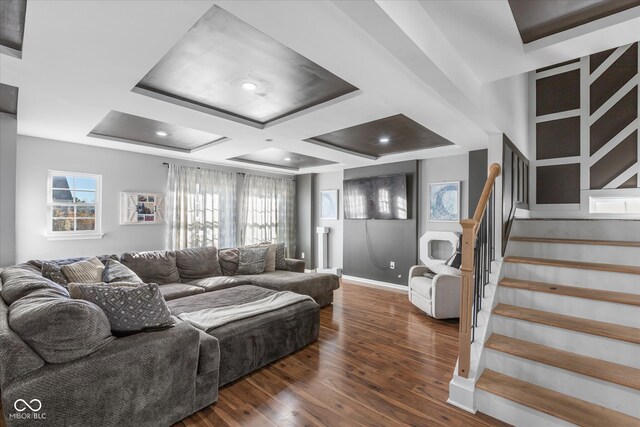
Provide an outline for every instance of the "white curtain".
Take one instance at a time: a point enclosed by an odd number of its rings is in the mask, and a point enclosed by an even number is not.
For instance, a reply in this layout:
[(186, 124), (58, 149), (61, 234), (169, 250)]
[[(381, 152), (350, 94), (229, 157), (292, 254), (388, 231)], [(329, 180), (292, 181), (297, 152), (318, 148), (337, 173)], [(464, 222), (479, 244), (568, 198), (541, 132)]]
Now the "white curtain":
[(279, 243), (284, 242), (287, 249), (286, 256), (290, 257), (295, 255), (296, 235), (295, 204), (295, 182), (291, 179), (273, 178), (248, 174), (245, 176), (241, 204), (240, 229), (242, 245), (255, 244), (265, 242)]
[(220, 248), (236, 246), (236, 174), (232, 172), (224, 172), (169, 164), (169, 170), (167, 194), (168, 247), (172, 249), (179, 249), (212, 245)]

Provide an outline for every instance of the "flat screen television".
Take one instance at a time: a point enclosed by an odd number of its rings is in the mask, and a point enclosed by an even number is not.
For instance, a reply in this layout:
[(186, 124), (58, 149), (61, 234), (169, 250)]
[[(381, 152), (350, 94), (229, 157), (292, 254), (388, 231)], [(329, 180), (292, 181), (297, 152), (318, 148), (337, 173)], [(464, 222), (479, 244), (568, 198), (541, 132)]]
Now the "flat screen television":
[(393, 174), (395, 175), (379, 176), (348, 180), (343, 181), (344, 219), (407, 219), (407, 174)]

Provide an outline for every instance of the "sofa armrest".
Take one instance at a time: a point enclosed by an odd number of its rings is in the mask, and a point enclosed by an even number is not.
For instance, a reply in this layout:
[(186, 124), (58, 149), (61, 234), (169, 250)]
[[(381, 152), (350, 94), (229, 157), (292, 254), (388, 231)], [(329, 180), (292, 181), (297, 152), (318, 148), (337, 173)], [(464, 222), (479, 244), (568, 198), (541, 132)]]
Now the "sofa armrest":
[(306, 264), (304, 260), (301, 260), (289, 258), (285, 258), (286, 268), (286, 270), (294, 272), (303, 273), (305, 272), (305, 266)]
[(115, 426), (122, 425), (170, 425), (193, 413), (195, 404), (195, 386), (200, 344), (200, 332), (187, 323), (182, 322), (167, 330), (137, 334), (116, 339), (92, 354), (71, 362), (59, 364), (48, 364), (24, 376), (3, 388), (2, 392), (3, 406), (10, 407), (16, 399), (38, 398), (46, 409), (48, 425), (56, 426), (87, 425)]
[(218, 339), (201, 330), (198, 330), (200, 334), (200, 338), (199, 357), (197, 374), (203, 374), (213, 372), (219, 369), (220, 361), (220, 351)]
[(410, 268), (409, 275), (409, 280), (414, 277), (418, 276), (422, 276), (428, 269), (426, 266), (420, 265), (415, 265)]
[(432, 285), (433, 317), (438, 319), (455, 318), (459, 317), (461, 288), (461, 277), (452, 275), (443, 274), (439, 274), (434, 277)]

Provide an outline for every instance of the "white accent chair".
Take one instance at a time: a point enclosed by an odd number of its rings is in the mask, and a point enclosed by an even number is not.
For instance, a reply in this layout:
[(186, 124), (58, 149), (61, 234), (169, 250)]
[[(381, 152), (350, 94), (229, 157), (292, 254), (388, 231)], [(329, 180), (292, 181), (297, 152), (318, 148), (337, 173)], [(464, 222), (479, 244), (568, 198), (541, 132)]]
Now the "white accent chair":
[(410, 302), (430, 316), (438, 319), (459, 318), (461, 286), (461, 277), (446, 273), (436, 274), (433, 278), (425, 277), (424, 273), (432, 266), (434, 270), (438, 270), (438, 265), (443, 264), (447, 260), (433, 258), (429, 252), (431, 241), (443, 240), (451, 242), (453, 256), (459, 239), (459, 233), (451, 232), (427, 232), (420, 239), (420, 259), (426, 265), (417, 265), (410, 268), (408, 281), (409, 287), (408, 295)]

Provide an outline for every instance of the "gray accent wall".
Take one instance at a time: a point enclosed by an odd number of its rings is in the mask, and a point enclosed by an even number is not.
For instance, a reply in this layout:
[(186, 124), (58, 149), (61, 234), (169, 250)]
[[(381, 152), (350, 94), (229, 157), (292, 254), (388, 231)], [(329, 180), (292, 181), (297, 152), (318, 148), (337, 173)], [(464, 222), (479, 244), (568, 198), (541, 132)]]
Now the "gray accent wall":
[[(350, 169), (344, 170), (344, 180), (402, 173), (407, 173), (407, 188), (409, 220), (344, 220), (343, 243), (343, 252), (348, 255), (344, 257), (344, 275), (401, 285), (407, 285), (407, 277), (410, 266), (417, 264), (418, 221), (418, 160)], [(395, 269), (389, 269), (390, 261), (395, 262)]]
[(15, 227), (16, 223), (16, 168), (17, 146), (17, 119), (15, 115), (4, 113), (0, 113), (0, 267), (3, 267), (15, 264), (16, 255), (15, 251), (16, 235)]
[[(165, 193), (166, 189), (168, 170), (164, 162), (222, 170), (254, 173), (262, 175), (282, 177), (286, 175), (265, 173), (247, 169), (230, 168), (223, 166), (192, 162), (152, 155), (130, 152), (19, 135), (18, 139), (17, 162), (17, 183), (18, 195), (15, 207), (20, 214), (16, 219), (16, 261), (20, 262), (35, 258), (46, 259), (123, 252), (133, 250), (153, 250), (165, 248), (166, 225), (125, 225), (119, 225), (120, 191), (136, 191)], [(90, 173), (102, 175), (102, 239), (80, 240), (49, 240), (45, 237), (47, 212), (47, 170)], [(4, 159), (1, 167), (4, 175)], [(239, 181), (243, 175), (238, 175)]]
[(306, 269), (315, 269), (315, 256), (314, 258), (315, 240), (314, 235), (315, 229), (314, 225), (315, 217), (315, 195), (314, 197), (316, 176), (315, 174), (306, 174), (296, 176), (296, 197), (297, 219), (297, 241), (295, 258), (304, 260)]
[(470, 151), (468, 155), (469, 180), (468, 189), (468, 217), (472, 217), (474, 215), (476, 207), (480, 198), (488, 172), (488, 149), (478, 150)]

